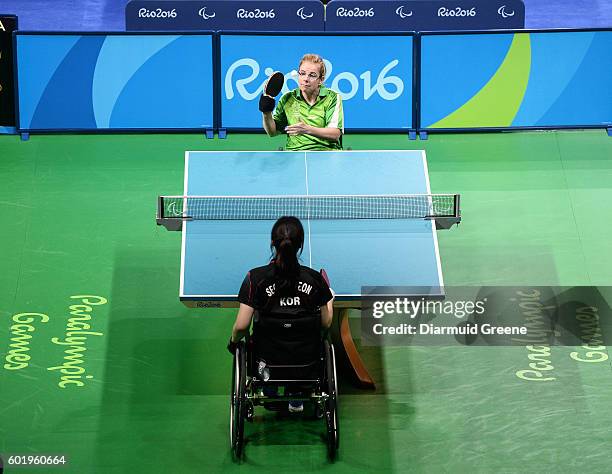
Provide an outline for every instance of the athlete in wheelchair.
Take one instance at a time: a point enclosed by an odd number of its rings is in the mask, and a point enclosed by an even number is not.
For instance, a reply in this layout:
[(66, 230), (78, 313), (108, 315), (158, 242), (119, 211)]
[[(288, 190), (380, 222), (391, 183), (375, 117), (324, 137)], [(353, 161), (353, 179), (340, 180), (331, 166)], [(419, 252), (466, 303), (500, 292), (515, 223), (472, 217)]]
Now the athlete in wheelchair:
[[(240, 307), (227, 349), (234, 354), (230, 416), (230, 439), (234, 455), (240, 459), (244, 445), (244, 420), (252, 421), (255, 406), (262, 405), (268, 408), (286, 408), (290, 412), (302, 412), (305, 402), (313, 404), (316, 415), (326, 420), (328, 453), (333, 459), (339, 446), (337, 404), (337, 390), (334, 347), (324, 336), (325, 330), (331, 325), (333, 313), (333, 294), (324, 275), (299, 264), (298, 256), (303, 247), (304, 233), (301, 222), (296, 217), (282, 217), (273, 225), (271, 244), (273, 255), (269, 265), (249, 270), (239, 292)], [(248, 335), (252, 321), (252, 335)]]

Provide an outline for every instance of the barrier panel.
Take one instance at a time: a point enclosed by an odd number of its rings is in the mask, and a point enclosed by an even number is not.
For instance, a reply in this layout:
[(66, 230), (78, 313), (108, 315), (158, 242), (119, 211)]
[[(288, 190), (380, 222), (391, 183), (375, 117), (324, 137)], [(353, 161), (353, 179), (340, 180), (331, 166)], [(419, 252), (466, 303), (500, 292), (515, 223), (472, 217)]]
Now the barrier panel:
[(353, 0), (332, 0), (327, 4), (325, 27), (326, 31), (423, 31), (456, 30), (518, 29), (524, 27), (525, 17), (525, 8), (522, 0), (453, 0), (449, 1)]
[(58, 34), (17, 32), (16, 36), (18, 85), (18, 122), (20, 131), (75, 130), (148, 130), (205, 129), (213, 127), (213, 34), (162, 34), (62, 33)]
[(413, 84), (413, 34), (381, 33), (377, 35), (337, 35), (315, 34), (305, 37), (297, 33), (292, 35), (221, 33), (220, 38), (220, 61), (221, 85), (219, 123), (221, 128), (240, 130), (262, 130), (262, 119), (258, 107), (258, 100), (267, 77), (275, 70), (283, 71), (286, 79), (281, 94), (297, 87), (297, 67), (303, 54), (313, 52), (322, 55), (326, 61), (327, 73), (325, 85), (340, 93), (343, 99), (345, 129), (364, 131), (407, 131), (413, 127), (412, 114)]
[(429, 33), (421, 35), (420, 94), (420, 128), (431, 130), (531, 128), (604, 127), (612, 123), (612, 30), (602, 30), (469, 33), (449, 34)]
[(162, 31), (207, 30), (268, 31), (324, 31), (324, 5), (318, 0), (222, 0), (218, 1), (142, 0), (132, 0), (125, 6), (126, 30), (150, 30)]
[[(370, 33), (219, 33), (51, 33), (15, 32), (17, 108), (16, 120), (18, 131), (139, 131), (206, 130), (209, 137), (214, 129), (262, 132), (258, 100), (267, 76), (278, 69), (287, 77), (283, 93), (298, 87), (296, 68), (303, 53), (317, 52), (325, 58), (328, 74), (324, 83), (342, 95), (347, 131), (380, 132), (491, 130), (522, 128), (603, 128), (612, 126), (612, 29), (591, 30), (505, 31), (486, 32)], [(4, 112), (9, 101), (1, 96), (0, 108)]]
[(15, 111), (15, 92), (13, 66), (13, 51), (12, 32), (16, 30), (18, 20), (16, 16), (12, 15), (0, 15), (0, 130), (4, 127), (12, 128), (16, 126)]

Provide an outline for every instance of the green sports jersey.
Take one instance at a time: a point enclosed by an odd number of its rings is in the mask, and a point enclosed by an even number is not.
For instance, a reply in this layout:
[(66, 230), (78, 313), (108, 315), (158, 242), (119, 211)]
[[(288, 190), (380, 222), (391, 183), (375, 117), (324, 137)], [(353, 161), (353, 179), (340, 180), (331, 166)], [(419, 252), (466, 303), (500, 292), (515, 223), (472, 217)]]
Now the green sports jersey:
[[(312, 106), (305, 101), (298, 88), (284, 94), (279, 101), (273, 115), (277, 131), (282, 132), (287, 125), (292, 125), (300, 122), (319, 128), (338, 128), (344, 133), (342, 100), (340, 95), (336, 92), (321, 85), (316, 104)], [(341, 149), (340, 142), (332, 141), (306, 134), (300, 135), (287, 137), (287, 150), (334, 150)]]

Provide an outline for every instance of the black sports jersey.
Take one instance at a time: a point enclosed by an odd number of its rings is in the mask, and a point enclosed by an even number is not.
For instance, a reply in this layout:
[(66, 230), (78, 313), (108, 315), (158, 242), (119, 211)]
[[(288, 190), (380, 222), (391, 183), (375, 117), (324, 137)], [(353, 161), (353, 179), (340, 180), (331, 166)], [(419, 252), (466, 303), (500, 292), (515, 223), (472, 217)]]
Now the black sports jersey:
[(320, 307), (328, 303), (332, 298), (331, 291), (321, 274), (305, 266), (300, 266), (300, 272), (293, 289), (286, 288), (281, 295), (277, 288), (274, 264), (270, 263), (266, 266), (255, 268), (248, 272), (240, 289), (238, 297), (239, 302), (248, 305), (256, 310), (253, 327), (253, 339), (255, 355), (270, 364), (302, 364), (310, 362), (319, 355), (321, 337), (321, 318)]
[(306, 266), (300, 266), (300, 272), (293, 291), (285, 290), (281, 296), (277, 290), (274, 263), (265, 266), (255, 268), (248, 272), (242, 284), (238, 297), (238, 301), (266, 314), (285, 315), (291, 316), (310, 315), (314, 313), (319, 313), (319, 308), (333, 298), (328, 285), (319, 273)]

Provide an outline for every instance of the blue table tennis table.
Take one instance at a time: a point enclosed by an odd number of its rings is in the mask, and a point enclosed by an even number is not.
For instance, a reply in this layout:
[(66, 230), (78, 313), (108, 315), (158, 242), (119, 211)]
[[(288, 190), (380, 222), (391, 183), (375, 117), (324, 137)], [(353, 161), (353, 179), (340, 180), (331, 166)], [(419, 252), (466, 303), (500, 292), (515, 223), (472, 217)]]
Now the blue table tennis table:
[[(425, 151), (318, 151), (314, 152), (188, 151), (185, 156), (184, 196), (338, 195), (373, 194), (431, 194)], [(435, 222), (430, 219), (335, 219), (331, 220), (303, 219), (305, 237), (301, 263), (315, 269), (325, 268), (336, 293), (335, 306), (339, 308), (359, 308), (363, 287), (422, 287), (442, 289), (444, 285)], [(274, 220), (189, 220), (182, 223), (182, 242), (180, 284), (180, 300), (190, 307), (238, 307), (237, 294), (246, 272), (251, 268), (267, 264), (270, 259), (270, 232)], [(371, 379), (365, 370), (360, 380), (363, 385), (370, 385)], [(340, 317), (348, 330), (347, 317)]]

